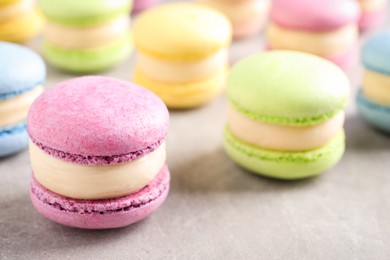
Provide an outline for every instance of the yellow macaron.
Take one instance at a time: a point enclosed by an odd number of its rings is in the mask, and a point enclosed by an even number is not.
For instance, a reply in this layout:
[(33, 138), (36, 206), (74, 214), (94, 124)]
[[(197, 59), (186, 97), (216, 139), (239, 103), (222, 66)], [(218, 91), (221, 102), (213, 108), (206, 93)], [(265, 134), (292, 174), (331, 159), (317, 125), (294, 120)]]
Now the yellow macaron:
[(33, 0), (23, 0), (11, 2), (9, 0), (7, 4), (0, 3), (0, 41), (24, 42), (35, 36), (42, 28), (43, 24), (43, 20), (41, 15), (36, 9), (35, 4)]
[(134, 81), (153, 91), (162, 98), (169, 108), (189, 108), (201, 105), (209, 101), (219, 94), (224, 88), (228, 63), (228, 49), (232, 36), (231, 24), (225, 16), (217, 11), (199, 4), (189, 3), (171, 3), (158, 6), (143, 13), (136, 19), (133, 29), (134, 41), (138, 54), (134, 76)]

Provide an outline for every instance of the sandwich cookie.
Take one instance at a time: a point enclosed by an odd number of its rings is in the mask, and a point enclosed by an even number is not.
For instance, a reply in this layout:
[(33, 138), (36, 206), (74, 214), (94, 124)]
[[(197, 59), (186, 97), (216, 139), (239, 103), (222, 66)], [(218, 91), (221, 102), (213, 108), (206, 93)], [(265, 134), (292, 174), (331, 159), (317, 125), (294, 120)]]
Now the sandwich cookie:
[(128, 14), (131, 9), (130, 1), (126, 0), (88, 0), (84, 1), (70, 0), (40, 0), (40, 5), (43, 13), (48, 21), (44, 31), (43, 52), (46, 60), (53, 65), (64, 70), (76, 73), (90, 73), (105, 70), (121, 62), (128, 57), (131, 51), (131, 46), (129, 30), (129, 16)]
[(36, 8), (34, 0), (17, 0), (13, 1), (1, 1), (0, 6), (0, 41), (18, 42), (19, 43), (25, 42), (30, 39), (37, 35), (41, 31), (43, 24), (43, 20), (41, 16), (38, 12)]
[(136, 83), (149, 89), (161, 97), (168, 107), (181, 109), (199, 106), (211, 100), (221, 93), (225, 85), (226, 75), (228, 67), (228, 48), (231, 41), (231, 26), (227, 18), (222, 14), (215, 10), (203, 5), (190, 3), (168, 3), (148, 10), (140, 14), (135, 21), (133, 29), (135, 47), (138, 52), (133, 78)]
[(30, 196), (34, 206), (42, 215), (55, 222), (69, 226), (90, 229), (101, 229), (123, 227), (147, 217), (163, 203), (168, 193), (170, 174), (165, 163), (166, 152), (164, 139), (167, 133), (169, 117), (167, 109), (163, 102), (151, 92), (134, 84), (112, 78), (100, 76), (87, 76), (64, 81), (49, 89), (33, 103), (28, 115), (28, 131), (30, 138), (30, 156), (33, 172), (31, 182)]
[(361, 55), (364, 68), (362, 87), (357, 96), (357, 104), (358, 110), (363, 118), (372, 125), (377, 128), (390, 134), (390, 62), (390, 31), (386, 30), (375, 35), (370, 38), (363, 47)]
[(228, 78), (227, 87), (227, 92), (229, 103), (227, 116), (228, 120), (224, 135), (224, 146), (228, 155), (238, 164), (254, 173), (278, 179), (297, 179), (317, 175), (333, 167), (342, 157), (345, 147), (345, 140), (343, 127), (344, 119), (344, 108), (348, 99), (350, 86), (348, 79), (341, 69), (330, 62), (315, 55), (291, 51), (270, 51), (243, 59), (234, 66)]
[(358, 28), (358, 20), (360, 16), (360, 10), (359, 6), (355, 0), (330, 0), (324, 1), (302, 0), (273, 0), (270, 15), (270, 22), (267, 31), (267, 44), (270, 49), (276, 49), (293, 50), (311, 53), (325, 58), (346, 69), (357, 60)]
[(28, 136), (26, 130), (26, 119), (28, 110), (33, 101), (43, 92), (43, 86), (46, 76), (46, 70), (45, 65), (41, 57), (29, 49), (22, 46), (10, 43), (0, 42), (0, 69), (3, 75), (0, 79), (0, 157), (9, 155), (20, 151), (26, 148), (28, 144)]

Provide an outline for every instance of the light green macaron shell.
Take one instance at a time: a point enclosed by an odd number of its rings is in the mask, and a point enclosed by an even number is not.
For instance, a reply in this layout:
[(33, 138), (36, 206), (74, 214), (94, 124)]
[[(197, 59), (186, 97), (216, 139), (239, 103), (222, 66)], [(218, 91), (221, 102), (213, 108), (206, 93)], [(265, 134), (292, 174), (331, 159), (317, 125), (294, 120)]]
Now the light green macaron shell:
[(303, 126), (316, 125), (328, 120), (344, 108), (349, 98), (350, 84), (348, 79), (343, 71), (335, 65), (328, 61), (315, 55), (292, 51), (270, 51), (243, 59), (233, 67), (227, 81), (227, 95), (232, 105), (240, 112), (251, 119), (273, 124), (295, 126)]
[(344, 131), (340, 131), (328, 144), (319, 148), (307, 151), (299, 152), (282, 152), (264, 149), (244, 142), (237, 138), (226, 126), (224, 136), (224, 148), (228, 155), (238, 164), (250, 171), (265, 176), (280, 179), (297, 179), (309, 177), (317, 175), (333, 167), (342, 158), (345, 148), (345, 138)]
[(48, 20), (57, 23), (78, 26), (88, 26), (102, 24), (120, 15), (124, 14), (128, 15), (131, 9), (132, 1), (126, 0), (39, 0), (40, 7), (43, 13)]
[(131, 38), (127, 36), (101, 47), (86, 49), (69, 49), (58, 46), (46, 41), (43, 42), (43, 55), (48, 62), (60, 69), (76, 73), (89, 73), (98, 72), (109, 68), (123, 61), (128, 57), (132, 50)]

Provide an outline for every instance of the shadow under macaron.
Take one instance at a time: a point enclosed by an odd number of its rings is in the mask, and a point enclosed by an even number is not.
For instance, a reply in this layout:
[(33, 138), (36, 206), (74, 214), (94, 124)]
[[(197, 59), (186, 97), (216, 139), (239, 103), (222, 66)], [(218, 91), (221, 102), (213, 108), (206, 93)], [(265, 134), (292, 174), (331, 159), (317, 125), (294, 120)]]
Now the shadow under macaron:
[(355, 113), (346, 116), (345, 126), (346, 138), (346, 154), (350, 150), (362, 150), (366, 152), (382, 150), (388, 150), (390, 146), (390, 134), (380, 130), (371, 125), (367, 122), (359, 114)]
[(170, 167), (172, 175), (171, 184), (171, 193), (201, 193), (208, 192), (212, 193), (247, 192), (254, 192), (265, 193), (280, 190), (288, 190), (307, 186), (317, 182), (320, 176), (296, 180), (285, 180), (275, 179), (255, 174), (241, 167), (233, 162), (227, 155), (222, 147), (212, 152), (203, 154), (187, 162), (183, 162), (179, 165)]

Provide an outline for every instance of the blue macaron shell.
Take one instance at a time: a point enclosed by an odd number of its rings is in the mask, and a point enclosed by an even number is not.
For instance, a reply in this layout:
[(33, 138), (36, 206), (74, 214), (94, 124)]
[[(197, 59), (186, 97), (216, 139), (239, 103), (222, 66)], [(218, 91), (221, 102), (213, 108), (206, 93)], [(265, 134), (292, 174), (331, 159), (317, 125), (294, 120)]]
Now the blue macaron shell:
[(367, 41), (364, 45), (362, 49), (362, 63), (367, 69), (375, 71), (382, 74), (390, 74), (390, 30), (386, 30), (376, 34)]
[(357, 95), (357, 106), (358, 110), (362, 117), (372, 125), (377, 128), (385, 132), (390, 133), (390, 106), (385, 106), (374, 102), (367, 99), (364, 95), (362, 91), (360, 90)]
[(0, 70), (1, 74), (0, 81), (0, 100), (10, 98), (29, 90), (43, 83), (46, 77), (46, 68), (43, 59), (35, 52), (23, 46), (11, 43), (4, 42), (0, 42)]
[(0, 157), (7, 156), (18, 152), (23, 150), (27, 148), (29, 139), (28, 136), (26, 129), (26, 125), (27, 124), (23, 123), (22, 124), (18, 124), (13, 126), (4, 128), (0, 128)]

